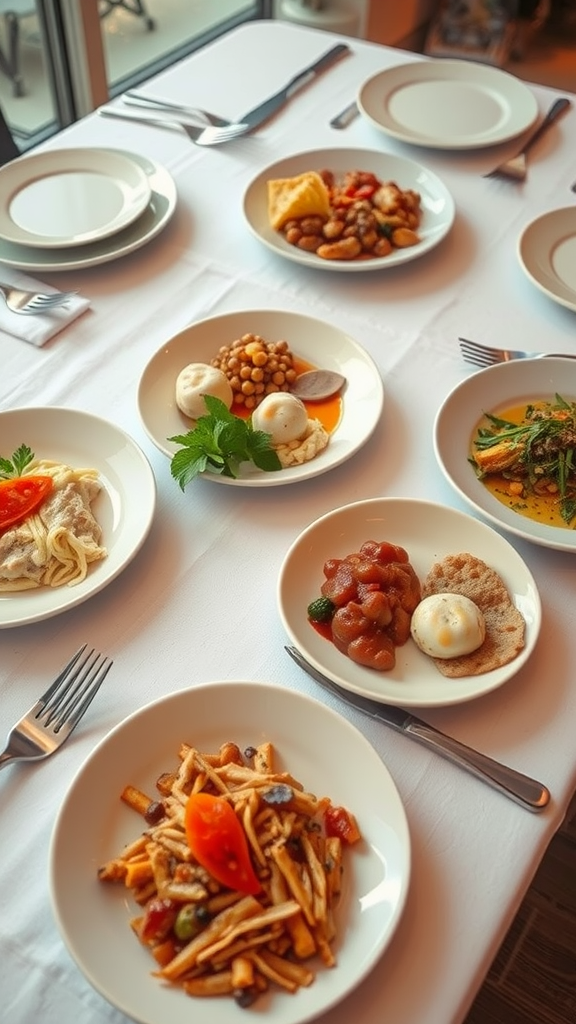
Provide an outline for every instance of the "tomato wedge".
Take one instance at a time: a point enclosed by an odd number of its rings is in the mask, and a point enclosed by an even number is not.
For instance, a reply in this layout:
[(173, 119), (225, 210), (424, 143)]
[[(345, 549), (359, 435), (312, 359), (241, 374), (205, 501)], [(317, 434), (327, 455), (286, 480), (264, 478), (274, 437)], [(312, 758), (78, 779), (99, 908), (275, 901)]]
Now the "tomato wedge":
[(12, 479), (0, 480), (0, 531), (19, 522), (35, 511), (48, 495), (53, 487), (53, 477), (40, 475), (31, 475)]
[(253, 895), (262, 889), (251, 863), (247, 839), (241, 824), (227, 799), (202, 792), (190, 794), (185, 811), (185, 827), (189, 847), (196, 860), (217, 880), (230, 889)]

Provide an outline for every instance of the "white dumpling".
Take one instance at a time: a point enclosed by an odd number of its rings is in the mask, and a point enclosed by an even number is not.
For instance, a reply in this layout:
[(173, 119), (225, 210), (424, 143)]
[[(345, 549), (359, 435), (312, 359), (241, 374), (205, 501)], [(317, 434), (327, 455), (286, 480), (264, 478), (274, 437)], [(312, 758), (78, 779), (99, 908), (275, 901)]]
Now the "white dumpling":
[(411, 634), (418, 647), (425, 653), (435, 658), (449, 659), (470, 653), (480, 647), (485, 638), (485, 620), (482, 612), (476, 604), (464, 595), (448, 593), (427, 596), (423, 599), (414, 611), (411, 621)]
[(233, 392), (230, 384), (225, 374), (222, 370), (203, 363), (192, 363), (184, 367), (177, 377), (176, 386), (176, 403), (183, 414), (193, 419), (197, 419), (207, 413), (204, 396), (208, 395), (221, 399), (229, 410), (233, 402)]
[(255, 430), (262, 431), (270, 435), (272, 444), (285, 444), (300, 438), (305, 434), (308, 423), (308, 416), (306, 408), (301, 400), (286, 392), (278, 392), (267, 395), (255, 409), (252, 415), (252, 425)]

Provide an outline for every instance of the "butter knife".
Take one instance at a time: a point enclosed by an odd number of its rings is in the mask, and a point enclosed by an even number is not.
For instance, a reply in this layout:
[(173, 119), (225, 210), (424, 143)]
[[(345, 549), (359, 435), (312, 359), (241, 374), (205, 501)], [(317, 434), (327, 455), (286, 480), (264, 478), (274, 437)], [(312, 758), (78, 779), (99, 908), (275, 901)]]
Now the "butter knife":
[(285, 646), (285, 650), (297, 664), (323, 687), (336, 695), (346, 704), (408, 736), (459, 766), (531, 811), (542, 811), (547, 805), (551, 797), (548, 789), (540, 783), (508, 767), (448, 736), (401, 708), (378, 702), (339, 687), (307, 662), (301, 653), (294, 647)]
[(350, 47), (345, 44), (337, 44), (312, 64), (300, 72), (290, 80), (284, 88), (250, 111), (240, 119), (242, 123), (248, 123), (252, 131), (267, 121), (291, 99), (293, 95), (344, 56), (351, 52)]

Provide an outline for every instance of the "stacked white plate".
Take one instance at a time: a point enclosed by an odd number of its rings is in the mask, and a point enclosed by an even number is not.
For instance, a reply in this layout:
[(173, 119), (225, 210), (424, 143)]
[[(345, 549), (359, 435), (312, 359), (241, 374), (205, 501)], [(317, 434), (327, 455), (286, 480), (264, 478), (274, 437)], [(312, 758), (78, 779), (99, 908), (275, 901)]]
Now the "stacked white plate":
[(149, 159), (121, 150), (89, 147), (59, 149), (21, 157), (0, 169), (0, 263), (27, 270), (60, 270), (91, 266), (118, 258), (146, 244), (167, 224), (176, 206), (176, 189), (172, 178), (164, 168)]

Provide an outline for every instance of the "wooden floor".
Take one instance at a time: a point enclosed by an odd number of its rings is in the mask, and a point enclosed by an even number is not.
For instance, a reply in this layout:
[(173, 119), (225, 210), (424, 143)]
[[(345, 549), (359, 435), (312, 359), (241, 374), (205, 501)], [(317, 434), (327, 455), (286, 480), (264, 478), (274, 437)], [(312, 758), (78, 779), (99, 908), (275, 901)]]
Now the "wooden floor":
[(539, 870), (464, 1024), (576, 1024), (576, 794), (562, 827), (553, 839)]

